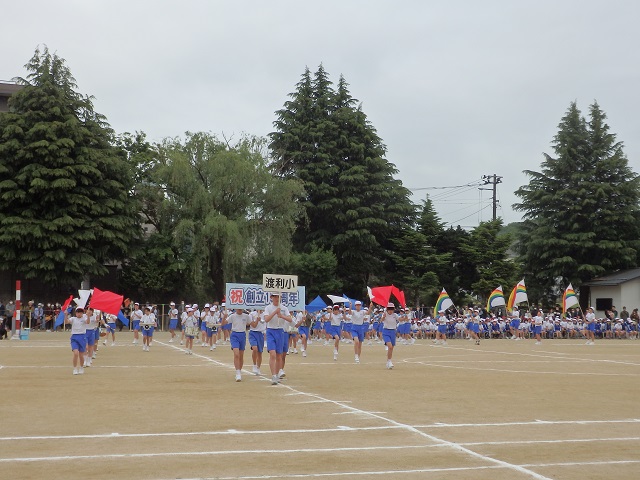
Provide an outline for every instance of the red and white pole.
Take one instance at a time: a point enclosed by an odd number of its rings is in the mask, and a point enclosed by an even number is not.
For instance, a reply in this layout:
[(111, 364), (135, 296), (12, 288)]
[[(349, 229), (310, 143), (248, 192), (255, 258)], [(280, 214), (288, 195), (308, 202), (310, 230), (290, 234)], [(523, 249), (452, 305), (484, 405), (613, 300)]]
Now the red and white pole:
[(12, 320), (12, 340), (19, 340), (20, 336), (20, 331), (21, 327), (20, 322), (21, 314), (20, 310), (21, 306), (21, 284), (20, 280), (16, 280), (16, 296), (15, 309), (14, 316)]

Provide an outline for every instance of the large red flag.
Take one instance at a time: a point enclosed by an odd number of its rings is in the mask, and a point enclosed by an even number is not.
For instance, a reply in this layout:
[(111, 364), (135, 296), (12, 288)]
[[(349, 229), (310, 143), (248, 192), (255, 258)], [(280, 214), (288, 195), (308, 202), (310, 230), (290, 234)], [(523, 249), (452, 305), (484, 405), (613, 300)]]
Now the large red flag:
[(392, 285), (392, 293), (398, 300), (400, 304), (403, 308), (406, 308), (406, 304), (404, 292), (400, 290), (396, 287)]
[(102, 291), (97, 288), (94, 288), (92, 297), (90, 303), (91, 308), (110, 314), (117, 315), (120, 311), (124, 299), (123, 295), (119, 295), (108, 291)]
[(375, 287), (371, 288), (371, 300), (375, 303), (386, 307), (389, 302), (390, 297), (392, 293), (392, 286), (384, 286), (380, 287)]

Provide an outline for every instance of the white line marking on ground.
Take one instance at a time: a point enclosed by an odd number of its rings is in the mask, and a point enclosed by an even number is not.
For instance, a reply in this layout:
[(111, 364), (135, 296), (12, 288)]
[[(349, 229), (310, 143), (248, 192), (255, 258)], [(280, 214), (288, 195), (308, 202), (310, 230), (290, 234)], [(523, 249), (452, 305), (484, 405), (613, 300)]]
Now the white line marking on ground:
[[(302, 429), (262, 430), (235, 430), (231, 433), (229, 430), (217, 431), (147, 433), (122, 433), (100, 434), (60, 435), (28, 436), (14, 436), (0, 437), (0, 441), (64, 440), (69, 439), (92, 439), (109, 438), (116, 435), (123, 438), (130, 437), (134, 438), (157, 437), (205, 436), (240, 435), (249, 435), (292, 434), (300, 433), (305, 434), (339, 432), (344, 430), (341, 426), (336, 428)], [(468, 423), (450, 424), (439, 422), (421, 425), (412, 425), (412, 428), (430, 429), (439, 428), (500, 427), (548, 425), (575, 425), (640, 423), (640, 419), (622, 419), (620, 420), (582, 420), (550, 421), (538, 420), (526, 422), (480, 423)], [(402, 429), (406, 427), (393, 425), (361, 427), (348, 427), (353, 431), (371, 431)], [(383, 414), (387, 412), (369, 412), (376, 414)], [(325, 401), (321, 403), (329, 403)]]
[[(513, 352), (510, 352), (469, 348), (470, 347), (450, 346), (445, 348), (448, 350), (460, 350), (478, 353), (489, 353), (503, 355), (522, 356), (526, 356), (556, 359), (555, 352), (540, 351), (539, 353)], [(627, 362), (605, 359), (600, 359), (588, 357), (586, 358), (572, 357), (564, 357), (563, 360), (572, 360), (578, 362), (609, 363), (636, 366), (640, 366), (640, 363), (634, 362)], [(546, 355), (542, 354), (546, 353)]]
[[(77, 439), (93, 439), (108, 438), (114, 435), (117, 435), (123, 438), (130, 437), (134, 438), (157, 437), (205, 436), (231, 435), (228, 429), (221, 431), (181, 432), (149, 433), (134, 433), (96, 434), (74, 435), (23, 436), (0, 437), (0, 441), (37, 440), (54, 440)], [(305, 434), (341, 432), (340, 428), (321, 428), (317, 429), (294, 429), (272, 430), (235, 430), (232, 435), (285, 434), (293, 434), (300, 433)], [(378, 426), (374, 427), (350, 427), (355, 431), (365, 431), (388, 430), (399, 429), (402, 427), (392, 426)]]
[(635, 464), (640, 463), (640, 460), (632, 459), (634, 460), (622, 460), (600, 461), (574, 462), (547, 463), (539, 464), (522, 464), (523, 467), (546, 467), (569, 466), (577, 466), (600, 465), (605, 465), (628, 464)]
[[(487, 456), (476, 452), (453, 442), (447, 441), (421, 431), (416, 428), (382, 416), (378, 414), (370, 413), (348, 405), (342, 404), (336, 401), (332, 401), (316, 394), (307, 393), (307, 395), (313, 398), (328, 400), (336, 405), (346, 409), (349, 409), (355, 412), (359, 412), (387, 423), (394, 425), (403, 427), (407, 431), (414, 433), (435, 443), (439, 444), (481, 460), (501, 466), (509, 469), (514, 470), (539, 480), (551, 480), (550, 478), (514, 464)], [(290, 386), (283, 386), (292, 391), (299, 391)]]
[(503, 469), (506, 467), (496, 466), (477, 466), (475, 467), (461, 467), (439, 468), (421, 469), (399, 470), (344, 472), (316, 473), (306, 474), (287, 474), (267, 475), (245, 476), (234, 476), (212, 477), (184, 479), (182, 480), (262, 480), (292, 478), (312, 478), (329, 477), (352, 476), (362, 476), (385, 475), (399, 474), (420, 473), (429, 473), (454, 472), (476, 470), (492, 470)]
[(416, 425), (415, 428), (457, 428), (480, 427), (501, 427), (538, 425), (542, 423), (550, 425), (558, 425), (585, 424), (583, 425), (596, 424), (623, 423), (636, 423), (640, 422), (640, 419), (622, 419), (620, 420), (568, 420), (548, 421), (538, 420), (526, 422), (512, 422), (478, 423), (461, 423), (453, 424), (441, 423), (421, 425)]
[(541, 440), (508, 441), (469, 442), (460, 442), (459, 445), (470, 446), (499, 445), (516, 445), (539, 444), (577, 443), (607, 442), (626, 441), (640, 441), (640, 437), (622, 437), (620, 438), (596, 438), (574, 439)]
[(253, 450), (231, 450), (171, 452), (145, 453), (107, 454), (33, 457), (0, 458), (0, 463), (11, 463), (15, 462), (24, 463), (30, 463), (48, 461), (81, 460), (93, 459), (136, 458), (187, 456), (191, 455), (198, 456), (242, 455), (275, 454), (319, 453), (376, 451), (380, 450), (423, 449), (448, 446), (444, 443), (435, 445), (402, 445), (359, 447), (321, 448), (284, 449), (280, 450), (275, 449)]
[[(485, 470), (495, 470), (504, 469), (507, 467), (493, 466), (461, 467), (451, 467), (420, 469), (394, 470), (378, 471), (342, 472), (335, 472), (304, 474), (289, 474), (267, 475), (245, 476), (235, 476), (186, 478), (182, 480), (262, 480), (288, 478), (310, 478), (329, 477), (352, 476), (368, 476), (418, 473), (435, 473), (458, 472)], [(560, 463), (540, 464), (523, 464), (518, 466), (528, 468), (541, 467), (564, 466), (577, 466), (623, 464), (633, 464), (640, 463), (640, 460), (623, 460), (619, 461), (587, 462)]]
[(531, 370), (502, 369), (486, 367), (458, 366), (451, 365), (435, 364), (430, 362), (416, 361), (411, 361), (403, 360), (402, 363), (418, 364), (440, 368), (450, 369), (469, 370), (487, 372), (491, 371), (496, 372), (525, 374), (530, 375), (537, 374), (550, 375), (548, 374), (569, 376), (573, 375), (578, 376), (604, 376), (609, 377), (613, 376), (632, 377), (638, 377), (640, 374), (628, 373), (602, 372), (603, 373), (593, 372), (573, 372), (553, 371)]

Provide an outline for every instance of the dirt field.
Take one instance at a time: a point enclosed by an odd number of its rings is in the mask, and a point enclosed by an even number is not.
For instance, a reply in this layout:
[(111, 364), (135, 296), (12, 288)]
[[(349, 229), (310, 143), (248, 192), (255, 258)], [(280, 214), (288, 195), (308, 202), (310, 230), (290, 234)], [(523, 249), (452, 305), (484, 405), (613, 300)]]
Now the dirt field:
[(168, 343), (168, 333), (157, 333), (150, 352), (131, 344), (132, 333), (117, 334), (115, 347), (101, 345), (96, 361), (83, 375), (73, 375), (68, 333), (32, 333), (28, 341), (0, 341), (0, 382), (4, 407), (0, 428), (0, 479), (167, 479), (216, 478), (235, 479), (302, 478), (467, 479), (640, 479), (640, 340), (602, 340), (589, 347), (582, 341), (548, 340), (537, 346), (532, 341), (488, 340), (478, 346), (464, 340), (450, 341), (446, 348), (424, 340), (410, 346), (398, 345), (394, 353), (395, 369), (387, 370), (383, 345), (364, 346), (360, 365), (354, 363), (352, 345), (341, 344), (339, 359), (334, 363), (332, 347), (311, 343), (308, 357), (288, 355), (284, 384), (272, 386), (268, 375), (252, 376), (250, 352), (246, 356), (242, 382), (235, 383), (232, 353), (227, 345), (212, 352), (197, 345), (192, 356), (185, 355), (180, 346)]

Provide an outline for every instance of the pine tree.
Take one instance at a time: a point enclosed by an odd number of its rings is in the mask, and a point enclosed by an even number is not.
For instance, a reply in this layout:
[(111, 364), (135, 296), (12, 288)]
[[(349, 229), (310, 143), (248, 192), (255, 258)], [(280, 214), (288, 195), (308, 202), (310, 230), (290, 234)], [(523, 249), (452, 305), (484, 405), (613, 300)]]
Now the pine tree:
[(394, 282), (404, 290), (407, 300), (416, 305), (424, 304), (429, 305), (434, 303), (443, 286), (443, 280), (447, 279), (452, 257), (451, 253), (439, 253), (434, 246), (434, 242), (443, 231), (443, 227), (433, 208), (431, 201), (427, 199), (422, 204), (422, 209), (418, 213), (415, 225), (404, 227), (402, 235), (393, 241), (394, 248), (392, 253), (392, 257), (395, 267)]
[(482, 222), (471, 231), (467, 241), (462, 248), (467, 257), (469, 264), (473, 265), (472, 275), (475, 279), (471, 285), (471, 290), (475, 296), (485, 300), (493, 289), (500, 285), (510, 285), (516, 282), (515, 264), (507, 258), (507, 251), (511, 244), (511, 239), (509, 235), (499, 235), (503, 222), (499, 219), (494, 221)]
[(530, 285), (544, 296), (553, 299), (556, 283), (565, 285), (571, 282), (576, 287), (596, 276), (622, 268), (635, 266), (638, 249), (639, 178), (629, 167), (621, 145), (605, 122), (606, 116), (595, 102), (590, 108), (590, 122), (586, 121), (573, 101), (559, 125), (559, 130), (554, 138), (553, 145), (556, 157), (545, 154), (541, 172), (525, 171), (530, 178), (529, 184), (521, 187), (516, 193), (522, 200), (515, 208), (524, 213), (523, 233), (519, 239), (520, 251)]
[[(338, 260), (339, 274), (348, 292), (354, 295), (362, 295), (371, 273), (382, 273), (392, 238), (398, 236), (411, 215), (412, 206), (409, 200), (409, 193), (394, 176), (398, 170), (384, 158), (386, 149), (358, 103), (350, 94), (346, 81), (341, 77), (336, 91), (329, 80), (325, 70), (320, 66), (314, 77), (306, 70), (291, 101), (285, 104), (285, 108), (277, 112), (276, 131), (271, 134), (271, 147), (274, 153), (276, 169), (296, 176), (304, 182), (306, 194), (304, 200), (306, 223), (298, 225), (296, 246), (299, 252), (313, 247), (334, 252)], [(301, 150), (310, 147), (313, 151)]]
[(39, 278), (49, 284), (77, 284), (87, 275), (106, 274), (105, 261), (124, 258), (136, 233), (136, 211), (129, 196), (131, 171), (127, 163), (113, 146), (113, 134), (104, 117), (94, 111), (91, 99), (76, 92), (76, 83), (64, 60), (45, 49), (37, 50), (25, 68), (30, 72), (26, 79), (18, 79), (25, 86), (10, 99), (10, 113), (0, 114), (0, 247), (0, 260), (26, 278)]

